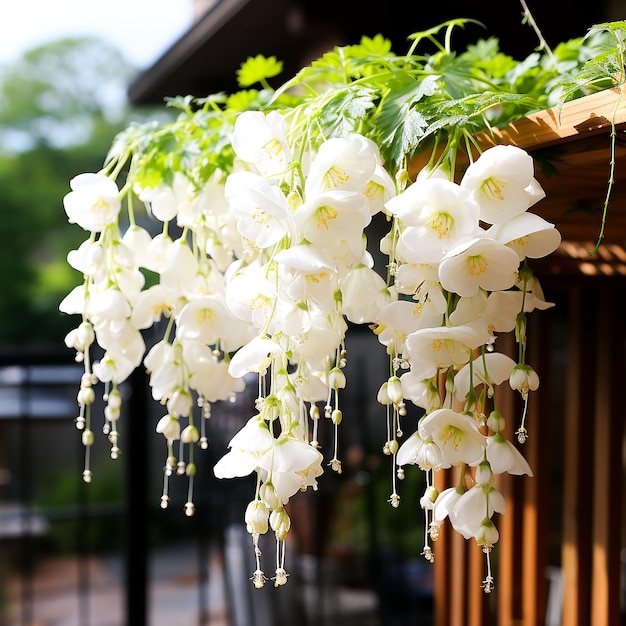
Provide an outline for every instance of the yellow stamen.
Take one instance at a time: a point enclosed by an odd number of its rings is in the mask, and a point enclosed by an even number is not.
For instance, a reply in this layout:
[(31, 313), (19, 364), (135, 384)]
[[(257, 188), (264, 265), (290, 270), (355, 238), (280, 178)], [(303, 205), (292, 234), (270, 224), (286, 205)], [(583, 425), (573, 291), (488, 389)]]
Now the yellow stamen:
[(197, 316), (197, 322), (199, 326), (205, 323), (213, 323), (216, 317), (215, 312), (211, 309), (208, 308), (198, 309)]
[(91, 209), (95, 212), (103, 212), (109, 209), (109, 204), (103, 199), (99, 197), (93, 202)]
[(283, 149), (281, 143), (277, 139), (272, 137), (271, 139), (264, 144), (260, 149), (269, 155), (269, 156), (278, 157)]
[(317, 274), (313, 274), (309, 276), (310, 281), (315, 284), (319, 284), (324, 279), (328, 278), (329, 274), (328, 272), (321, 272)]
[(319, 228), (321, 226), (325, 227), (328, 231), (329, 227), (329, 222), (336, 219), (338, 216), (338, 211), (330, 206), (322, 206), (317, 209), (316, 214), (316, 220)]
[(454, 221), (450, 215), (445, 213), (439, 213), (431, 220), (430, 225), (431, 229), (436, 233), (439, 239), (449, 238), (450, 234), (450, 231), (453, 225), (453, 221)]
[(491, 178), (487, 178), (483, 183), (481, 187), (484, 194), (489, 197), (497, 199), (501, 201), (504, 201), (504, 196), (501, 182), (497, 181), (498, 180)]
[(252, 219), (256, 222), (260, 224), (266, 224), (269, 220), (269, 214), (264, 210), (259, 207), (255, 207), (251, 215)]
[(324, 182), (326, 189), (332, 189), (337, 188), (342, 186), (349, 180), (349, 176), (346, 172), (339, 169), (335, 167), (331, 167), (324, 176)]
[(455, 451), (458, 451), (461, 444), (464, 438), (465, 434), (463, 430), (450, 424), (445, 426), (440, 433), (440, 438), (444, 444), (451, 443)]
[(474, 256), (469, 256), (468, 259), (469, 271), (471, 276), (478, 276), (486, 272), (488, 264), (486, 259), (481, 255)]

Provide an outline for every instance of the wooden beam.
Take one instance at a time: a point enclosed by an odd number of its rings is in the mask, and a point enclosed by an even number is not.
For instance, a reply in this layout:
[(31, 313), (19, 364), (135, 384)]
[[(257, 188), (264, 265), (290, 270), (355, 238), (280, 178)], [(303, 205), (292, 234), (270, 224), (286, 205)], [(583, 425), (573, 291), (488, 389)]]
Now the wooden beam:
[(591, 610), (591, 622), (596, 626), (610, 626), (620, 621), (619, 591), (620, 567), (620, 540), (621, 496), (623, 489), (621, 482), (621, 459), (622, 419), (616, 396), (622, 382), (618, 380), (624, 341), (624, 335), (620, 318), (623, 304), (615, 302), (622, 290), (618, 289), (604, 289), (599, 292), (596, 306), (599, 313), (597, 320), (596, 363), (597, 383), (595, 389), (595, 407), (593, 419), (594, 440), (593, 515), (592, 545)]
[(565, 141), (571, 141), (610, 131), (612, 123), (619, 127), (626, 125), (626, 99), (623, 89), (614, 88), (601, 91), (525, 117), (508, 125), (503, 129), (493, 129), (489, 132), (480, 133), (476, 136), (483, 147), (502, 143), (516, 145), (528, 150), (547, 147), (556, 144), (562, 145)]

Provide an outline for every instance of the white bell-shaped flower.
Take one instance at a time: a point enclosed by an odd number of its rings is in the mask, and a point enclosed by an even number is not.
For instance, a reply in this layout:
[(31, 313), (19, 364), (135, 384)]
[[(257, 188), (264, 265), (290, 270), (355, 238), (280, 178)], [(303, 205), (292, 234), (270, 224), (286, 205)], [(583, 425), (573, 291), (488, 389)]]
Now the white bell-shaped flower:
[(451, 250), (442, 260), (439, 267), (439, 276), (442, 287), (446, 290), (465, 297), (474, 296), (480, 288), (489, 291), (496, 291), (508, 289), (515, 284), (517, 270), (519, 266), (519, 259), (517, 253), (510, 248), (490, 238), (475, 238)]
[(386, 207), (392, 214), (400, 218), (407, 227), (401, 235), (405, 250), (409, 250), (411, 255), (406, 258), (414, 263), (438, 263), (449, 250), (468, 238), (475, 237), (478, 230), (478, 214), (479, 208), (469, 191), (451, 181), (436, 177), (434, 178), (419, 178), (403, 192), (387, 202)]
[(500, 224), (525, 211), (536, 202), (543, 198), (545, 194), (534, 177), (534, 162), (531, 156), (523, 149), (510, 145), (497, 145), (486, 150), (476, 161), (469, 165), (459, 185), (471, 191), (480, 208), (479, 218), (487, 224)]
[(103, 174), (85, 173), (72, 178), (70, 182), (71, 191), (62, 199), (69, 222), (77, 224), (84, 229), (91, 232), (100, 232), (109, 225), (116, 222), (121, 206), (117, 184)]
[(477, 424), (473, 418), (465, 414), (459, 413), (447, 408), (441, 408), (427, 415), (419, 422), (419, 434), (424, 439), (432, 438), (439, 448), (444, 462), (451, 465), (456, 465), (460, 463), (473, 463), (482, 458), (486, 444), (485, 437), (479, 432)]
[(561, 242), (561, 235), (554, 225), (535, 214), (526, 212), (515, 216), (506, 222), (491, 226), (486, 232), (485, 236), (493, 239), (510, 247), (517, 252), (520, 262), (526, 258), (542, 258), (549, 255), (557, 249)]
[(291, 159), (291, 152), (285, 137), (285, 123), (279, 111), (271, 111), (267, 114), (257, 111), (245, 111), (238, 116), (235, 122), (234, 130), (231, 140), (232, 147), (239, 159), (255, 166), (261, 175), (271, 180), (281, 177), (285, 172)]

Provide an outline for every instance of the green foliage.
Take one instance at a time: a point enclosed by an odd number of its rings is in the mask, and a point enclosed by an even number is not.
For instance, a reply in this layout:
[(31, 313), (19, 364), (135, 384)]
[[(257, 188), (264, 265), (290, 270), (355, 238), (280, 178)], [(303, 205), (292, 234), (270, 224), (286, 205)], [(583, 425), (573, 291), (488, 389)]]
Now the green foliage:
[(242, 88), (261, 83), (262, 91), (248, 89), (226, 96), (219, 94), (201, 100), (185, 99), (176, 104), (181, 112), (177, 121), (168, 126), (145, 130), (144, 136), (128, 134), (118, 143), (117, 152), (108, 167), (110, 171), (132, 158), (137, 182), (150, 187), (165, 179), (168, 173), (190, 166), (192, 179), (199, 187), (216, 172), (229, 173), (234, 158), (228, 138), (237, 115), (244, 110), (280, 110), (287, 123), (288, 140), (297, 155), (331, 137), (343, 137), (357, 131), (377, 142), (386, 165), (392, 174), (403, 168), (416, 152), (437, 147), (439, 163), (452, 168), (458, 147), (472, 143), (475, 132), (495, 126), (500, 127), (528, 114), (619, 82), (623, 66), (623, 23), (595, 27), (584, 37), (561, 43), (553, 52), (545, 46), (520, 61), (501, 52), (496, 38), (481, 39), (461, 52), (452, 47), (455, 31), (469, 22), (460, 18), (412, 35), (408, 53), (397, 56), (384, 36), (364, 37), (358, 44), (332, 48), (273, 91), (265, 79), (278, 75), (282, 65), (273, 57), (249, 57), (237, 75)]
[[(29, 51), (11, 66), (0, 68), (0, 177), (3, 244), (0, 248), (0, 346), (14, 346), (28, 344), (59, 344), (75, 322), (58, 312), (59, 301), (76, 285), (76, 273), (66, 262), (67, 251), (77, 247), (84, 238), (84, 231), (68, 228), (61, 198), (69, 191), (68, 181), (81, 171), (99, 171), (103, 165), (103, 158), (117, 133), (131, 124), (132, 119), (141, 120), (148, 116), (154, 120), (153, 128), (174, 118), (169, 111), (128, 110), (124, 98), (125, 83), (135, 72), (115, 49), (98, 40), (83, 38), (53, 42)], [(117, 101), (110, 100), (111, 93), (119, 94)]]
[(283, 67), (283, 63), (277, 60), (274, 56), (267, 58), (260, 54), (255, 57), (249, 57), (242, 65), (238, 71), (237, 75), (239, 87), (249, 87), (257, 83), (265, 85), (267, 79), (276, 76), (282, 72)]

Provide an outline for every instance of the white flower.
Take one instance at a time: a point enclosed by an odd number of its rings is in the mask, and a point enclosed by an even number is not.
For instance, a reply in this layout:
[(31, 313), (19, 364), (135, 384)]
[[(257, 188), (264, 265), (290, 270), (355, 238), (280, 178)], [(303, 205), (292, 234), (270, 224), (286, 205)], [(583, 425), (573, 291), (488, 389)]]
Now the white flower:
[(250, 502), (247, 507), (245, 512), (244, 519), (247, 529), (250, 534), (264, 534), (268, 531), (269, 525), (269, 516), (270, 512), (266, 504), (261, 500), (256, 499)]
[(478, 206), (472, 198), (470, 192), (451, 181), (440, 178), (419, 178), (404, 191), (387, 202), (386, 207), (390, 212), (400, 218), (407, 227), (401, 235), (406, 259), (414, 263), (438, 263), (446, 252), (467, 238), (475, 236), (478, 231)]
[(272, 359), (272, 355), (280, 354), (284, 351), (279, 344), (265, 336), (257, 336), (237, 351), (230, 362), (228, 370), (231, 376), (236, 378), (240, 378), (248, 372), (263, 372), (269, 365)]
[(249, 474), (257, 468), (259, 460), (264, 453), (272, 447), (274, 440), (264, 420), (255, 414), (235, 435), (228, 444), (230, 451), (219, 460), (214, 468), (214, 473), (217, 478), (229, 478), (245, 476)]
[(419, 434), (424, 439), (432, 438), (439, 448), (444, 462), (451, 465), (456, 465), (460, 463), (472, 463), (482, 458), (486, 443), (485, 438), (479, 431), (476, 423), (470, 416), (456, 412), (450, 409), (442, 408), (427, 415), (420, 421)]
[(170, 414), (166, 414), (158, 421), (156, 428), (156, 432), (164, 435), (165, 438), (171, 441), (179, 439), (180, 435), (180, 423), (177, 417)]
[(473, 163), (467, 168), (461, 181), (461, 186), (471, 191), (480, 208), (479, 219), (489, 224), (500, 224), (525, 211), (545, 195), (534, 178), (534, 163), (532, 157), (522, 149), (512, 145), (497, 145), (487, 150)]
[(292, 220), (288, 205), (287, 199), (278, 186), (272, 185), (264, 178), (252, 172), (243, 171), (230, 174), (226, 180), (225, 189), (225, 195), (230, 207), (232, 214), (238, 217), (237, 228), (239, 232), (243, 237), (252, 241), (261, 249), (270, 247), (277, 243), (285, 236), (292, 234), (293, 230)]
[(113, 332), (121, 330), (126, 321), (130, 317), (131, 311), (129, 303), (120, 290), (114, 287), (111, 287), (97, 294), (91, 301), (91, 312), (96, 334), (103, 326), (108, 325)]
[(89, 300), (89, 291), (84, 283), (73, 288), (62, 300), (59, 304), (59, 311), (68, 315), (79, 314), (83, 314), (86, 312), (87, 304)]
[(380, 155), (377, 145), (369, 139), (357, 134), (353, 134), (346, 138), (332, 138), (324, 142), (320, 147), (307, 173), (305, 185), (305, 197), (309, 199), (314, 196), (332, 190), (355, 191), (362, 192), (373, 176), (377, 165), (380, 161)]
[(183, 386), (184, 378), (184, 374), (182, 366), (182, 346), (179, 344), (171, 344), (163, 340), (154, 345), (149, 351), (144, 359), (144, 364), (150, 376), (150, 384), (153, 398), (157, 401), (166, 400), (174, 390)]
[(95, 283), (100, 283), (105, 280), (107, 271), (106, 254), (100, 241), (92, 241), (91, 238), (83, 242), (76, 250), (72, 250), (68, 253), (67, 258), (69, 265), (83, 274), (92, 277)]
[(342, 305), (342, 313), (352, 322), (358, 324), (369, 323), (375, 321), (381, 309), (390, 298), (385, 281), (372, 269), (364, 265), (358, 265), (350, 270), (341, 283)]
[[(298, 441), (290, 437), (285, 442), (277, 441), (272, 452), (278, 452), (279, 459), (275, 459), (272, 467), (269, 451), (260, 462), (260, 473), (262, 480), (266, 481), (270, 478), (277, 495), (283, 504), (287, 503), (294, 494), (309, 487), (316, 489), (317, 485), (317, 478), (323, 473), (322, 464), (323, 458), (320, 452), (306, 443)], [(289, 449), (280, 450), (281, 446), (287, 445), (287, 441), (299, 444), (298, 446), (289, 445)]]
[(554, 225), (535, 214), (526, 212), (515, 216), (506, 222), (491, 226), (486, 232), (485, 236), (493, 239), (510, 247), (517, 252), (520, 262), (526, 258), (543, 258), (556, 250), (561, 242), (561, 235)]
[(70, 182), (71, 191), (63, 199), (64, 206), (69, 222), (77, 224), (87, 231), (100, 232), (107, 226), (116, 222), (121, 206), (119, 191), (115, 182), (102, 174), (84, 173), (73, 178)]
[(333, 259), (345, 258), (347, 264), (361, 257), (365, 248), (363, 237), (363, 230), (369, 223), (371, 219), (365, 198), (362, 194), (351, 191), (331, 190), (308, 198), (306, 202), (297, 209), (294, 216), (298, 230), (304, 239), (324, 250), (328, 251)]
[(411, 361), (411, 369), (416, 377), (420, 379), (428, 379), (434, 377), (438, 370), (453, 366), (458, 367), (468, 362), (471, 355), (471, 351), (488, 342), (490, 338), (486, 328), (478, 324), (461, 326), (425, 328), (414, 331), (406, 339), (406, 349)]
[(276, 290), (275, 269), (271, 266), (261, 265), (256, 261), (250, 264), (242, 266), (231, 275), (227, 277), (226, 290), (225, 294), (227, 307), (235, 316), (244, 321), (252, 323), (255, 327), (260, 328), (265, 326), (272, 313), (277, 295)]
[(539, 378), (536, 372), (531, 366), (523, 364), (519, 364), (514, 367), (509, 380), (510, 385), (512, 389), (520, 391), (523, 397), (527, 396), (529, 391), (535, 391), (539, 386)]
[(441, 399), (438, 390), (430, 379), (425, 380), (417, 378), (411, 370), (401, 375), (400, 380), (401, 380), (403, 397), (409, 400), (415, 405), (424, 408), (428, 413), (441, 407)]
[(181, 433), (180, 437), (182, 442), (187, 444), (196, 443), (200, 440), (200, 434), (196, 426), (190, 424), (185, 427)]
[(181, 238), (173, 242), (167, 249), (161, 272), (160, 284), (174, 297), (187, 296), (195, 294), (198, 281), (198, 262), (187, 241)]
[(517, 270), (519, 266), (519, 259), (517, 253), (510, 248), (489, 238), (475, 238), (451, 250), (442, 260), (439, 267), (439, 278), (444, 289), (462, 296), (474, 296), (481, 288), (489, 291), (507, 290), (515, 284)]
[(501, 435), (497, 432), (495, 435), (487, 437), (486, 456), (489, 463), (494, 474), (500, 474), (506, 472), (510, 474), (519, 475), (525, 474), (532, 477), (533, 473), (527, 461), (515, 446)]
[(324, 370), (328, 360), (328, 356), (334, 353), (341, 343), (347, 329), (347, 325), (342, 315), (330, 315), (326, 314), (316, 306), (311, 306), (309, 310), (311, 318), (311, 327), (309, 331), (301, 336), (294, 339), (291, 346), (295, 356), (303, 361), (313, 370)]
[(401, 467), (406, 464), (415, 464), (425, 471), (432, 469), (436, 470), (449, 468), (450, 464), (444, 461), (440, 450), (436, 443), (430, 438), (424, 439), (417, 430), (405, 440), (399, 448), (396, 455), (396, 464)]
[(223, 360), (219, 360), (208, 346), (191, 343), (183, 343), (183, 350), (189, 373), (188, 383), (190, 388), (195, 390), (209, 402), (215, 402), (219, 400), (226, 400), (245, 389), (245, 382), (243, 378), (234, 378), (228, 372), (228, 363)]
[(145, 203), (147, 207), (154, 216), (162, 222), (167, 222), (173, 220), (177, 216), (181, 204), (186, 201), (189, 193), (190, 185), (190, 181), (183, 173), (176, 171), (174, 174), (172, 184), (168, 184), (162, 183), (153, 188), (146, 188), (137, 190), (139, 198)]
[(174, 242), (168, 234), (164, 233), (160, 233), (152, 239), (148, 246), (148, 248), (145, 252), (144, 262), (144, 267), (152, 271), (159, 273), (164, 269), (169, 250)]
[(137, 362), (126, 357), (122, 352), (112, 353), (107, 351), (100, 360), (93, 364), (93, 372), (101, 382), (112, 382), (121, 383), (127, 379), (137, 366)]
[(371, 179), (361, 191), (367, 199), (370, 207), (370, 214), (374, 215), (380, 211), (388, 212), (385, 208), (385, 203), (396, 195), (395, 183), (385, 168), (379, 163), (377, 163)]
[(228, 332), (228, 326), (232, 322), (230, 313), (226, 308), (223, 296), (216, 294), (192, 298), (182, 309), (178, 317), (176, 335), (181, 342), (188, 341), (194, 341), (208, 345), (215, 344), (224, 335)]
[(466, 491), (460, 487), (450, 487), (439, 493), (433, 508), (433, 521), (441, 522), (448, 516), (454, 527), (461, 525), (454, 515), (454, 508), (460, 498)]
[(485, 518), (491, 518), (495, 512), (504, 514), (506, 510), (506, 503), (502, 494), (493, 487), (477, 484), (463, 494), (456, 502), (453, 510), (454, 518), (450, 517), (453, 527), (467, 539), (474, 537)]
[(447, 302), (442, 290), (438, 275), (438, 269), (436, 265), (426, 264), (401, 263), (396, 270), (394, 286), (398, 293), (410, 295), (417, 300), (430, 302), (434, 305), (436, 310), (441, 314), (445, 313), (447, 306)]
[(386, 305), (380, 312), (375, 321), (378, 323), (377, 333), (379, 342), (393, 349), (398, 353), (404, 352), (406, 338), (416, 330), (440, 325), (442, 318), (428, 299), (425, 303), (405, 300), (396, 300)]
[(163, 315), (168, 317), (173, 307), (173, 301), (170, 293), (160, 284), (154, 284), (140, 294), (134, 304), (131, 316), (131, 321), (134, 327), (140, 329), (144, 329), (148, 328), (160, 320)]
[[(454, 385), (455, 397), (457, 401), (463, 402), (467, 393), (469, 392), (470, 387), (474, 388), (482, 384), (486, 385), (493, 393), (493, 386), (498, 385), (508, 379), (515, 365), (515, 361), (506, 355), (496, 352), (483, 354), (472, 361), (471, 366), (468, 364), (462, 367), (455, 376), (454, 381)], [(472, 381), (470, 384), (470, 369), (472, 374)]]
[(233, 149), (239, 159), (254, 165), (262, 176), (272, 179), (277, 178), (284, 174), (291, 159), (290, 149), (285, 138), (284, 120), (278, 111), (272, 111), (266, 114), (258, 111), (246, 111), (237, 116), (231, 141)]

